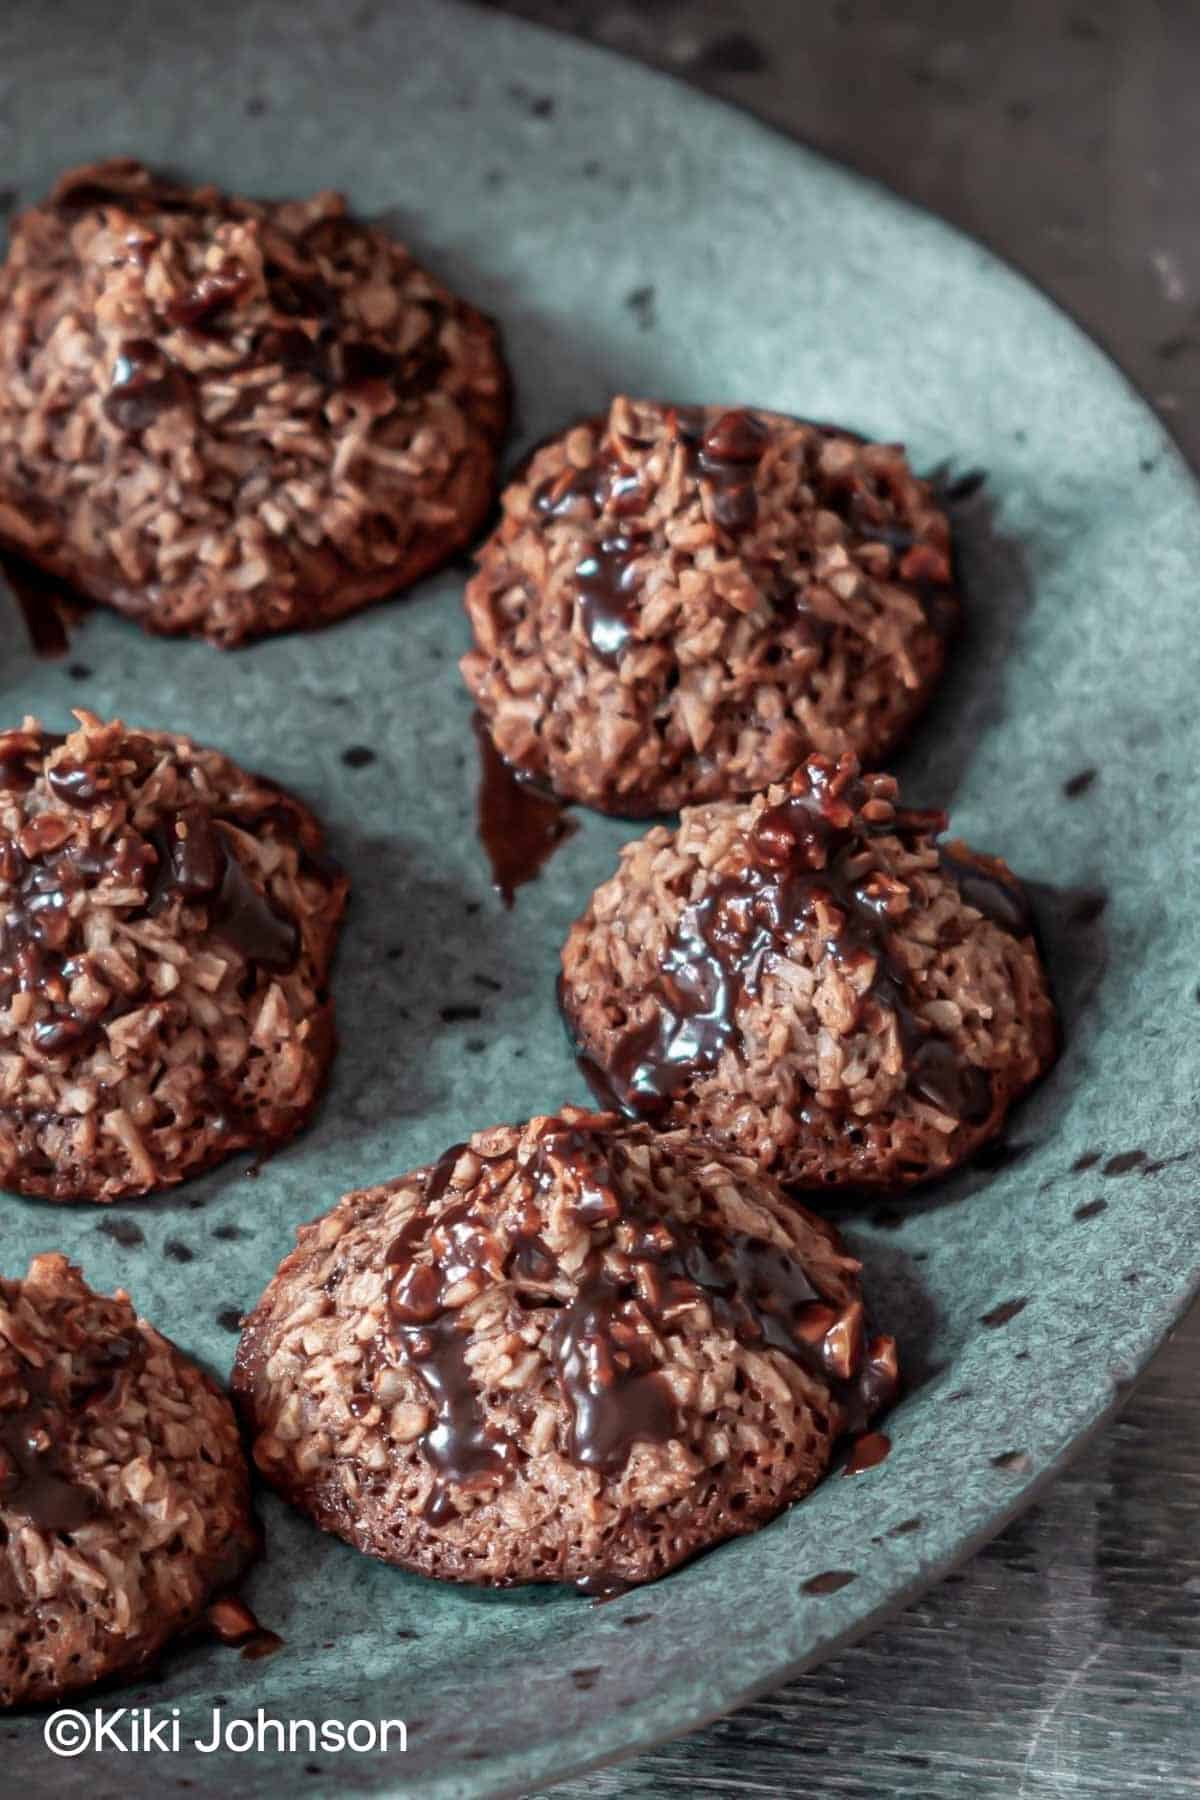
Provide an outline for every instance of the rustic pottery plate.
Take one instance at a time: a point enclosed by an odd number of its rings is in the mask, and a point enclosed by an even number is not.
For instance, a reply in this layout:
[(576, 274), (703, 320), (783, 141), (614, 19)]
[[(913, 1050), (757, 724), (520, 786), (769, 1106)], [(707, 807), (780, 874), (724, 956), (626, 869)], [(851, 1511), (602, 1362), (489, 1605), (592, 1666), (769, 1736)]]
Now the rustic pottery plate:
[[(523, 1790), (686, 1729), (825, 1656), (925, 1587), (1005, 1522), (1110, 1413), (1193, 1293), (1200, 1256), (1194, 1101), (1200, 943), (1200, 721), (1194, 699), (1200, 508), (1191, 478), (1147, 407), (1073, 323), (980, 247), (880, 190), (700, 96), (600, 53), (484, 13), (413, 0), (402, 8), (216, 0), (200, 8), (139, 9), (69, 1), (9, 8), (0, 23), (2, 165), (21, 203), (43, 192), (60, 166), (122, 150), (248, 191), (282, 195), (338, 185), (365, 215), (386, 215), (444, 276), (502, 320), (519, 398), (512, 456), (571, 416), (597, 411), (615, 389), (694, 401), (749, 400), (905, 440), (918, 466), (987, 471), (959, 524), (971, 619), (953, 677), (900, 770), (915, 802), (949, 804), (956, 830), (1006, 857), (1033, 882), (1067, 1038), (1059, 1067), (1013, 1121), (1006, 1148), (921, 1202), (847, 1217), (879, 1314), (898, 1330), (910, 1379), (885, 1464), (852, 1480), (832, 1478), (801, 1508), (653, 1586), (598, 1608), (563, 1590), (475, 1596), (373, 1564), (264, 1497), (268, 1555), (248, 1583), (252, 1605), (286, 1643), (269, 1661), (197, 1644), (122, 1699), (180, 1713), (182, 1741), (204, 1735), (217, 1697), (230, 1715), (407, 1721), (408, 1753), (147, 1755), (119, 1759), (123, 1794), (187, 1782), (195, 1794), (403, 1792), (443, 1798)], [(308, 1135), (257, 1171), (236, 1163), (159, 1200), (107, 1210), (6, 1201), (4, 1271), (61, 1246), (98, 1286), (127, 1283), (146, 1315), (225, 1376), (237, 1325), (303, 1222), (350, 1188), (408, 1169), (475, 1127), (584, 1097), (555, 1014), (552, 973), (563, 932), (630, 828), (589, 816), (509, 912), (494, 894), (474, 829), (476, 755), (455, 662), (467, 640), (454, 571), (331, 630), (222, 656), (201, 645), (156, 642), (105, 611), (88, 614), (57, 661), (34, 655), (15, 607), (0, 616), (3, 720), (34, 712), (58, 729), (73, 705), (189, 732), (304, 793), (327, 820), (355, 891), (336, 980), (343, 1043), (328, 1101)], [(6, 1785), (69, 1795), (110, 1791), (118, 1764), (89, 1755), (51, 1764), (36, 1717), (6, 1732)]]

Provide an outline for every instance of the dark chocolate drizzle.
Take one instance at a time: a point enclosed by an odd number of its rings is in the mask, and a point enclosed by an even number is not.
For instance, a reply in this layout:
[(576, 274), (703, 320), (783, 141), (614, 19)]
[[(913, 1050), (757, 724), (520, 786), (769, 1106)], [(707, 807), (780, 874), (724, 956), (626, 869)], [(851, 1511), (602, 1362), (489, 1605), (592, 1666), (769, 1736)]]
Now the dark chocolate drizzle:
[(137, 1331), (96, 1342), (85, 1342), (74, 1352), (68, 1371), (63, 1374), (53, 1356), (42, 1366), (24, 1362), (18, 1379), (25, 1394), (24, 1403), (0, 1413), (0, 1505), (44, 1531), (70, 1533), (90, 1522), (101, 1509), (93, 1491), (77, 1485), (62, 1472), (61, 1446), (81, 1414), (114, 1408), (119, 1401), (124, 1380), (143, 1365), (145, 1345)]
[[(660, 1366), (657, 1346), (691, 1307), (704, 1301), (718, 1324), (747, 1346), (779, 1350), (819, 1377), (839, 1404), (845, 1428), (856, 1432), (894, 1397), (898, 1378), (891, 1339), (865, 1340), (861, 1302), (842, 1307), (815, 1285), (794, 1255), (714, 1221), (687, 1227), (665, 1215), (625, 1179), (628, 1155), (612, 1127), (552, 1121), (525, 1171), (539, 1190), (566, 1189), (578, 1221), (591, 1233), (592, 1246), (565, 1299), (562, 1273), (539, 1235), (537, 1208), (505, 1254), (477, 1198), (453, 1201), (430, 1228), (426, 1208), (447, 1197), (464, 1145), (454, 1145), (427, 1176), (424, 1202), (387, 1252), (390, 1269), (388, 1350), (417, 1370), (435, 1406), (435, 1421), (422, 1442), (435, 1474), (425, 1513), (435, 1524), (453, 1516), (452, 1485), (475, 1489), (507, 1479), (519, 1452), (487, 1422), (466, 1361), (467, 1334), (444, 1298), (454, 1285), (471, 1280), (478, 1291), (501, 1280), (512, 1284), (514, 1302), (526, 1309), (553, 1308), (556, 1315), (542, 1340), (569, 1414), (563, 1450), (578, 1465), (614, 1474), (624, 1467), (636, 1443), (668, 1441), (682, 1429), (676, 1402)], [(427, 1233), (434, 1261), (417, 1260)]]
[[(580, 625), (599, 661), (615, 668), (635, 635), (640, 606), (637, 560), (649, 547), (649, 535), (636, 516), (644, 503), (640, 475), (623, 461), (609, 438), (586, 468), (565, 470), (543, 482), (534, 494), (534, 510), (546, 519), (572, 518), (596, 524), (596, 537), (575, 568)], [(755, 526), (758, 516), (757, 469), (769, 442), (769, 427), (752, 411), (742, 407), (719, 414), (710, 424), (702, 407), (675, 407), (668, 412), (669, 426), (684, 449), (686, 472), (698, 482), (708, 518), (726, 537), (735, 541)], [(895, 559), (897, 576), (918, 596), (934, 629), (946, 635), (956, 623), (955, 576), (950, 555), (936, 545), (920, 540), (895, 517), (903, 496), (890, 491), (882, 474), (868, 484), (858, 469), (841, 476), (815, 475), (822, 504), (839, 513), (856, 540), (886, 545)], [(799, 616), (806, 613), (802, 584), (766, 568), (757, 576), (772, 607)], [(823, 620), (807, 620), (814, 642), (823, 642), (831, 632)], [(816, 427), (827, 437), (831, 428)]]
[[(301, 942), (295, 921), (280, 914), (256, 887), (231, 848), (222, 823), (198, 801), (162, 822), (145, 836), (127, 825), (108, 836), (90, 828), (82, 838), (70, 835), (61, 816), (49, 811), (31, 816), (13, 838), (0, 833), (0, 879), (9, 889), (0, 916), (0, 1005), (7, 1006), (17, 992), (37, 993), (49, 1010), (31, 1032), (33, 1044), (49, 1056), (82, 1049), (108, 1024), (140, 1003), (140, 995), (114, 995), (99, 1013), (80, 1010), (69, 998), (71, 986), (86, 970), (86, 952), (76, 946), (70, 900), (84, 886), (107, 881), (144, 890), (147, 911), (158, 912), (175, 897), (206, 907), (209, 928), (254, 967), (282, 973), (294, 966)], [(65, 741), (55, 734), (11, 732), (0, 737), (0, 786), (22, 792), (32, 787), (50, 754)], [(82, 811), (104, 802), (114, 788), (110, 771), (101, 762), (60, 761), (46, 771), (47, 786), (60, 801)], [(221, 1112), (214, 1094), (214, 1119)]]
[[(31, 817), (14, 838), (0, 835), (0, 877), (10, 890), (0, 922), (0, 1004), (9, 1005), (15, 993), (36, 993), (49, 1005), (49, 1015), (36, 1025), (32, 1041), (48, 1055), (80, 1047), (96, 1035), (103, 1018), (117, 1017), (132, 1002), (114, 999), (101, 1017), (72, 1006), (68, 996), (72, 982), (85, 971), (86, 957), (71, 950), (73, 925), (69, 907), (72, 894), (91, 882), (111, 877), (122, 883), (142, 881), (151, 851), (137, 833), (121, 832), (108, 844), (73, 841), (52, 812)], [(47, 735), (9, 734), (5, 751), (6, 785), (32, 786), (33, 764), (39, 765), (60, 740)], [(32, 778), (18, 783), (19, 773)]]
[(634, 634), (638, 612), (638, 604), (635, 562), (645, 545), (631, 535), (619, 533), (601, 538), (590, 552), (576, 565), (575, 574), (580, 619), (586, 636), (600, 661), (611, 667), (617, 664)]
[[(390, 1247), (386, 1261), (392, 1272), (388, 1294), (390, 1346), (418, 1372), (435, 1407), (435, 1422), (422, 1439), (424, 1451), (435, 1475), (423, 1512), (431, 1523), (444, 1523), (456, 1516), (450, 1489), (474, 1490), (503, 1478), (515, 1461), (515, 1447), (492, 1431), (480, 1408), (465, 1354), (468, 1340), (456, 1310), (445, 1307), (445, 1295), (459, 1282), (484, 1273), (495, 1279), (498, 1248), (469, 1200), (450, 1206), (436, 1221), (431, 1236), (436, 1262), (420, 1262), (414, 1253), (427, 1225), (423, 1205)], [(425, 1205), (445, 1197), (455, 1165), (466, 1146), (456, 1144), (440, 1159), (428, 1176)]]
[(480, 759), (476, 826), (491, 867), (493, 884), (508, 908), (514, 904), (516, 888), (534, 880), (552, 853), (577, 827), (561, 802), (512, 768), (498, 752), (483, 719), (477, 712), (472, 720)]
[(167, 408), (187, 403), (190, 397), (190, 382), (185, 370), (150, 338), (125, 339), (119, 349), (103, 408), (106, 417), (122, 431), (132, 433), (146, 429)]
[(745, 408), (723, 413), (705, 430), (703, 411), (681, 408), (676, 411), (677, 428), (689, 450), (689, 466), (699, 478), (702, 491), (708, 495), (712, 521), (729, 535), (735, 537), (754, 527), (758, 514), (755, 474), (770, 437), (764, 423)]
[(246, 291), (250, 283), (249, 271), (232, 259), (228, 259), (220, 268), (206, 271), (198, 277), (189, 290), (177, 296), (166, 306), (164, 315), (169, 325), (196, 329), (205, 327), (234, 304)]
[(277, 912), (264, 894), (260, 894), (231, 848), (219, 822), (207, 806), (197, 803), (174, 814), (151, 835), (159, 863), (149, 902), (150, 912), (160, 910), (175, 893), (189, 903), (205, 903), (210, 929), (249, 962), (277, 973), (293, 968), (299, 949), (299, 932), (294, 920)]
[(270, 326), (262, 335), (249, 360), (254, 365), (279, 361), (288, 372), (309, 374), (328, 388), (359, 392), (375, 384), (386, 383), (398, 401), (417, 398), (434, 388), (448, 365), (441, 343), (442, 327), (450, 312), (446, 304), (433, 296), (421, 301), (425, 329), (403, 354), (364, 339), (343, 339), (339, 293), (317, 275), (304, 275), (269, 264), (266, 271), (270, 303), (281, 319), (298, 321)]
[(87, 811), (113, 794), (114, 784), (111, 773), (101, 765), (76, 763), (62, 759), (47, 771), (47, 784), (56, 798), (73, 807)]
[(542, 483), (534, 495), (534, 509), (545, 518), (615, 519), (618, 527), (602, 532), (575, 568), (580, 621), (587, 639), (601, 661), (615, 667), (634, 633), (638, 611), (637, 585), (632, 564), (648, 543), (644, 533), (620, 528), (619, 521), (642, 508), (641, 480), (611, 448), (603, 448), (590, 465), (580, 470), (566, 470)]
[(806, 766), (809, 786), (762, 812), (749, 835), (745, 868), (716, 882), (703, 899), (685, 908), (659, 966), (653, 1015), (624, 1035), (603, 1068), (585, 1053), (580, 1059), (585, 1075), (602, 1102), (633, 1116), (659, 1117), (678, 1092), (715, 1067), (735, 1033), (743, 1001), (756, 995), (767, 957), (783, 951), (820, 902), (835, 910), (841, 922), (827, 948), (843, 966), (873, 964), (872, 978), (860, 1005), (879, 1007), (892, 1014), (908, 1064), (910, 1090), (953, 1116), (973, 1123), (988, 1115), (992, 1088), (985, 1072), (960, 1061), (947, 1041), (929, 1035), (909, 1006), (907, 969), (891, 948), (892, 881), (884, 874), (862, 867), (862, 851), (870, 837), (887, 833), (914, 842), (934, 836), (946, 823), (941, 812), (895, 810), (871, 822), (860, 815), (866, 796), (851, 759), (812, 758)]
[[(849, 777), (850, 760), (811, 759), (807, 765), (809, 792), (797, 792), (761, 814), (748, 838), (746, 867), (716, 882), (703, 899), (685, 907), (659, 965), (652, 1015), (625, 1033), (603, 1066), (578, 1043), (580, 1069), (602, 1104), (634, 1117), (660, 1118), (680, 1091), (716, 1067), (726, 1046), (735, 1039), (742, 1004), (756, 995), (766, 959), (784, 950), (820, 901), (835, 909), (841, 922), (827, 949), (845, 967), (870, 959), (874, 974), (860, 1004), (880, 1006), (894, 1017), (913, 1095), (967, 1125), (986, 1121), (994, 1104), (991, 1077), (917, 1019), (910, 1003), (908, 970), (891, 948), (891, 880), (860, 865), (869, 838), (892, 834), (909, 841), (933, 838), (946, 826), (942, 812), (902, 810), (873, 822), (861, 817), (865, 789)], [(1034, 929), (1030, 907), (1019, 881), (991, 859), (975, 859), (961, 847), (939, 847), (940, 867), (955, 881), (964, 900), (1001, 929), (1022, 937)], [(560, 1004), (568, 999), (560, 981)], [(563, 1011), (571, 1030), (569, 1003)]]
[[(616, 667), (635, 634), (640, 605), (636, 561), (648, 546), (648, 534), (633, 522), (644, 501), (639, 474), (627, 466), (611, 445), (606, 445), (586, 468), (564, 471), (542, 483), (534, 495), (534, 508), (542, 517), (592, 519), (601, 524), (599, 534), (575, 569), (579, 616), (583, 631), (601, 663)], [(744, 408), (722, 414), (706, 430), (704, 410), (698, 408), (673, 409), (674, 428), (685, 447), (688, 471), (697, 477), (708, 500), (713, 523), (732, 536), (750, 528), (758, 517), (754, 474), (769, 437), (765, 425)], [(614, 528), (604, 529), (604, 520), (616, 521)]]
[[(723, 414), (704, 432), (702, 412), (677, 411), (677, 429), (688, 450), (688, 466), (700, 479), (702, 491), (709, 493), (713, 521), (724, 531), (735, 535), (750, 528), (758, 518), (754, 473), (768, 438), (765, 426), (745, 410)], [(600, 661), (614, 667), (634, 635), (638, 610), (636, 560), (646, 547), (645, 539), (630, 530), (603, 535), (575, 569), (581, 624)], [(611, 454), (591, 466), (591, 494), (595, 507), (620, 514), (641, 501), (638, 481)], [(581, 491), (587, 492), (586, 476)]]
[[(343, 339), (339, 292), (315, 270), (305, 272), (267, 256), (263, 270), (270, 307), (279, 319), (301, 323), (266, 326), (237, 370), (280, 361), (288, 371), (310, 373), (328, 387), (352, 392), (385, 381), (399, 402), (424, 395), (438, 382), (448, 363), (439, 338), (451, 307), (434, 295), (420, 300), (426, 328), (402, 354), (367, 341)], [(55, 189), (54, 204), (68, 214), (114, 205), (142, 221), (129, 253), (144, 256), (152, 213), (194, 214), (199, 218), (241, 220), (248, 211), (214, 189), (190, 189), (157, 177), (146, 181), (133, 164), (124, 175), (114, 163), (111, 181), (85, 180)], [(124, 342), (104, 410), (123, 431), (144, 430), (164, 406), (188, 399), (191, 385), (185, 372), (151, 339)], [(251, 272), (230, 256), (216, 268), (202, 271), (189, 287), (168, 301), (161, 314), (166, 327), (217, 335), (227, 314), (251, 288)], [(347, 233), (358, 229), (351, 220), (336, 218), (317, 221), (293, 237), (298, 257), (337, 259)]]

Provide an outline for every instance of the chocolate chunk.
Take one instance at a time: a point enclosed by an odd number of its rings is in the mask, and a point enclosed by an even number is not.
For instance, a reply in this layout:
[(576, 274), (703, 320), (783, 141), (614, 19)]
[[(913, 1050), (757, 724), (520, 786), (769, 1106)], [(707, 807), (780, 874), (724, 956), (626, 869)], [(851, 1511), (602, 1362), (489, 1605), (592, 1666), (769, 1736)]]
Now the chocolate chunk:
[(918, 1045), (913, 1054), (909, 1078), (909, 1089), (920, 1099), (924, 1100), (952, 1118), (971, 1124), (981, 1123), (989, 1117), (993, 1102), (991, 1082), (987, 1072), (963, 1060), (945, 1039), (930, 1039)]
[(188, 903), (206, 903), (212, 930), (249, 962), (281, 973), (293, 967), (300, 943), (295, 921), (280, 914), (250, 879), (211, 812), (198, 804), (176, 814), (157, 844), (166, 859), (166, 882), (157, 887), (153, 904), (160, 908), (176, 892)]
[(164, 410), (188, 402), (189, 386), (186, 372), (169, 357), (166, 351), (149, 339), (129, 339), (121, 344), (103, 405), (105, 416), (123, 432), (138, 432), (153, 424)]
[(72, 806), (87, 810), (111, 795), (114, 786), (111, 774), (105, 769), (90, 765), (60, 761), (47, 770), (46, 778), (48, 785), (57, 798)]
[(718, 526), (735, 536), (750, 530), (758, 520), (758, 504), (754, 481), (754, 470), (769, 440), (765, 425), (744, 408), (721, 415), (705, 432), (695, 465), (703, 487), (710, 489), (713, 518)]
[(248, 270), (228, 259), (219, 269), (205, 271), (187, 292), (175, 297), (165, 308), (165, 317), (170, 325), (192, 328), (207, 325), (233, 305), (249, 287), (250, 279)]

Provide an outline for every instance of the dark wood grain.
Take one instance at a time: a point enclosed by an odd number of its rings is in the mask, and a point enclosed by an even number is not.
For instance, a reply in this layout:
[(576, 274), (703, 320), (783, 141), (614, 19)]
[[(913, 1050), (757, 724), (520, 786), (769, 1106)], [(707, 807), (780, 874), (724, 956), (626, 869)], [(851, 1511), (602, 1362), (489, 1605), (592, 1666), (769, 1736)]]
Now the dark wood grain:
[[(621, 0), (511, 0), (504, 9), (593, 37), (722, 93), (966, 227), (1025, 269), (1108, 345), (1154, 403), (1195, 464), (1200, 461), (1200, 7), (1176, 0), (858, 0)], [(1153, 1366), (1119, 1422), (1053, 1487), (1050, 1496), (941, 1587), (851, 1652), (707, 1729), (615, 1768), (556, 1787), (555, 1797), (820, 1796), (1041, 1800), (1042, 1796), (1193, 1796), (1200, 1792), (1200, 1313), (1193, 1313)]]
[(843, 1656), (704, 1730), (609, 1770), (555, 1787), (555, 1800), (658, 1800), (659, 1796), (827, 1795), (866, 1800), (960, 1796), (1004, 1800), (1105, 1796), (1194, 1796), (1200, 1789), (1200, 1546), (1196, 1499), (1200, 1474), (1200, 1314), (1194, 1312), (1156, 1361), (1120, 1419), (1052, 1488), (1048, 1497), (926, 1598)]

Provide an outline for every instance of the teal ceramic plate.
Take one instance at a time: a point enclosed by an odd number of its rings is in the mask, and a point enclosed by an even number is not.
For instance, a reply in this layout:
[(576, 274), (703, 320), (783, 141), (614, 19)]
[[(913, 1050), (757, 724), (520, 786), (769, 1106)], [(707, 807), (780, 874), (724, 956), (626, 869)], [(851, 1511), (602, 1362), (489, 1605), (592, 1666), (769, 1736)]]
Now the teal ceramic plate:
[[(286, 1647), (261, 1663), (213, 1646), (185, 1648), (129, 1697), (203, 1735), (217, 1696), (230, 1715), (407, 1721), (408, 1752), (121, 1757), (123, 1794), (186, 1780), (196, 1795), (358, 1792), (461, 1796), (525, 1789), (684, 1730), (823, 1657), (915, 1594), (1000, 1526), (1108, 1414), (1190, 1298), (1197, 1275), (1195, 1068), (1200, 932), (1196, 599), (1200, 512), (1191, 478), (1147, 407), (1075, 325), (981, 248), (887, 194), (697, 95), (577, 44), (452, 5), (230, 4), (146, 10), (65, 0), (54, 8), (11, 7), (0, 22), (4, 178), (30, 199), (68, 162), (123, 149), (256, 193), (344, 187), (362, 213), (388, 216), (446, 277), (502, 319), (519, 397), (514, 452), (621, 389), (695, 401), (748, 400), (905, 440), (918, 466), (985, 467), (985, 490), (961, 522), (971, 621), (952, 679), (901, 770), (916, 802), (949, 804), (960, 833), (1001, 854), (1033, 881), (1067, 1030), (1060, 1066), (1013, 1121), (1005, 1151), (908, 1210), (849, 1218), (879, 1314), (899, 1331), (912, 1388), (893, 1418), (891, 1458), (855, 1480), (834, 1479), (776, 1524), (622, 1600), (595, 1608), (566, 1591), (472, 1596), (373, 1564), (265, 1499), (268, 1557), (249, 1582), (252, 1602)], [(467, 639), (453, 572), (335, 629), (230, 654), (149, 639), (108, 613), (91, 614), (58, 662), (33, 657), (15, 613), (0, 621), (5, 721), (32, 710), (57, 727), (73, 704), (190, 732), (305, 793), (327, 820), (356, 892), (335, 982), (344, 1042), (331, 1091), (314, 1129), (255, 1174), (238, 1163), (159, 1201), (107, 1211), (6, 1202), (4, 1269), (16, 1273), (32, 1250), (62, 1246), (98, 1285), (127, 1284), (147, 1316), (225, 1375), (236, 1325), (304, 1221), (348, 1189), (408, 1169), (476, 1126), (583, 1097), (554, 1013), (553, 968), (566, 925), (613, 861), (627, 827), (589, 817), (510, 913), (495, 898), (473, 829), (475, 755), (455, 662)], [(49, 1761), (39, 1719), (25, 1719), (6, 1736), (6, 1783), (68, 1795), (108, 1791), (117, 1761)], [(831, 1592), (808, 1589), (826, 1571), (853, 1575)]]

